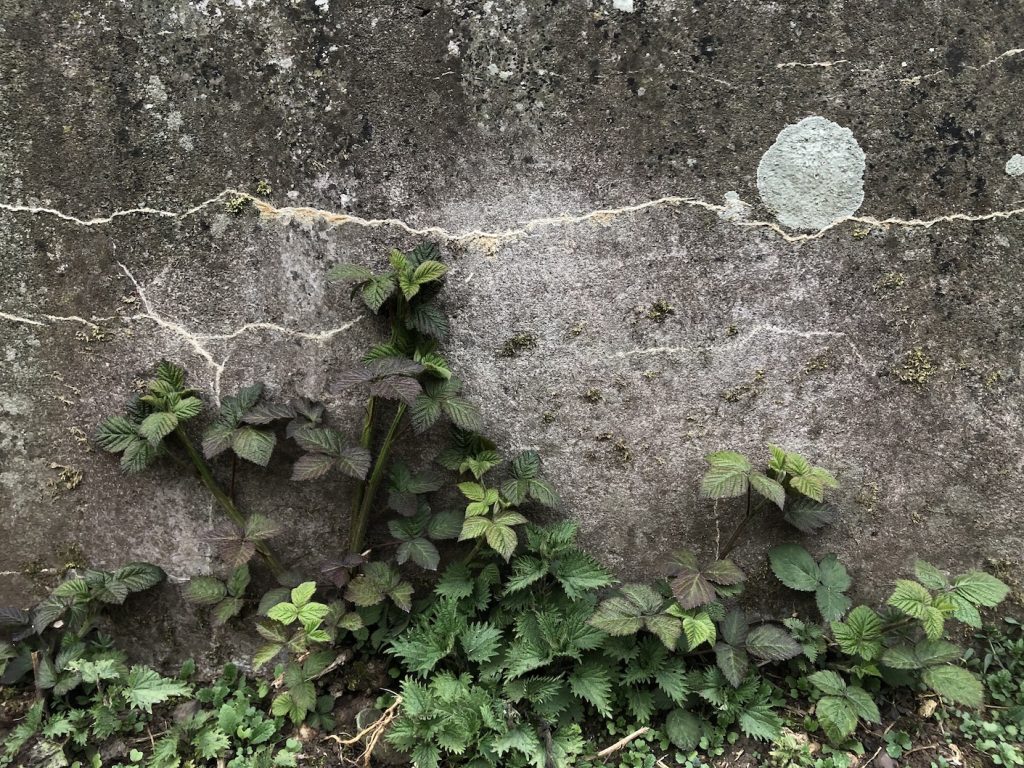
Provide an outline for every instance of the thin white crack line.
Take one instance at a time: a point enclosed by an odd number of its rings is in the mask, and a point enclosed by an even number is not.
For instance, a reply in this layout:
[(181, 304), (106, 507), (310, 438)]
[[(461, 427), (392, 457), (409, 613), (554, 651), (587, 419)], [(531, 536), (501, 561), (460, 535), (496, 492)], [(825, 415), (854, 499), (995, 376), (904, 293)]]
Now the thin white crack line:
[[(306, 206), (277, 207), (251, 194), (235, 189), (226, 189), (217, 195), (182, 211), (163, 210), (143, 207), (117, 211), (105, 216), (82, 219), (52, 208), (0, 203), (0, 210), (54, 216), (77, 225), (89, 227), (109, 224), (119, 217), (151, 215), (167, 218), (185, 218), (199, 213), (228, 196), (247, 199), (264, 218), (321, 221), (331, 226), (353, 225), (368, 228), (394, 228), (415, 236), (434, 236), (449, 242), (491, 241), (496, 244), (534, 235), (538, 229), (600, 221), (662, 207), (693, 207), (720, 214), (735, 213), (735, 201), (732, 206), (712, 203), (695, 198), (671, 195), (614, 208), (601, 208), (579, 214), (561, 214), (531, 219), (519, 226), (502, 230), (473, 229), (458, 233), (439, 226), (416, 227), (398, 218), (368, 218)], [(840, 219), (815, 232), (795, 234), (773, 222), (757, 220), (734, 220), (735, 226), (771, 230), (787, 242), (794, 243), (817, 239), (845, 223), (858, 223), (880, 228), (899, 227), (926, 229), (942, 223), (963, 222), (977, 222), (1015, 217), (1024, 214), (1024, 207), (981, 214), (952, 213), (928, 219), (877, 218), (866, 216), (851, 216)]]
[[(95, 330), (101, 330), (101, 326), (94, 322), (78, 316), (59, 316), (47, 314), (39, 314), (38, 317), (43, 318), (51, 323), (60, 322), (73, 322), (85, 325)], [(40, 320), (30, 318), (16, 315), (4, 312), (0, 312), (0, 317), (12, 322), (42, 327), (48, 324)], [(107, 318), (95, 318), (102, 321), (114, 319), (107, 316)]]
[[(1000, 61), (1005, 58), (1009, 58), (1024, 54), (1024, 48), (1014, 48), (1006, 51), (980, 65), (969, 65), (964, 67), (962, 71), (978, 71), (983, 70)], [(950, 73), (951, 69), (941, 69), (928, 74), (915, 76), (907, 78), (901, 78), (898, 83), (908, 85), (915, 85), (924, 80), (930, 80)]]
[(859, 349), (846, 332), (825, 330), (804, 330), (782, 327), (770, 324), (757, 325), (741, 337), (728, 339), (718, 344), (705, 344), (694, 346), (662, 346), (625, 350), (614, 353), (612, 357), (621, 359), (636, 356), (681, 354), (692, 355), (725, 351), (745, 346), (758, 336), (765, 333), (783, 336), (793, 336), (806, 339), (815, 338), (839, 338), (846, 342), (861, 368), (867, 373), (871, 373), (872, 369), (866, 362)]
[(262, 330), (270, 331), (291, 337), (309, 340), (316, 342), (325, 342), (346, 331), (362, 320), (362, 315), (338, 327), (314, 332), (291, 329), (274, 323), (262, 322), (247, 323), (232, 331), (225, 333), (199, 333), (193, 332), (178, 322), (168, 319), (156, 311), (145, 290), (126, 266), (118, 261), (118, 265), (133, 285), (145, 312), (131, 316), (131, 320), (147, 320), (181, 338), (202, 358), (213, 373), (212, 384), (213, 393), (216, 403), (220, 402), (220, 387), (222, 376), (233, 350), (228, 350), (220, 363), (215, 359), (214, 354), (201, 342), (208, 341), (229, 341), (251, 331)]
[(844, 59), (832, 61), (797, 62), (797, 61), (776, 64), (776, 69), (807, 68), (829, 68), (843, 64), (851, 64), (850, 60)]

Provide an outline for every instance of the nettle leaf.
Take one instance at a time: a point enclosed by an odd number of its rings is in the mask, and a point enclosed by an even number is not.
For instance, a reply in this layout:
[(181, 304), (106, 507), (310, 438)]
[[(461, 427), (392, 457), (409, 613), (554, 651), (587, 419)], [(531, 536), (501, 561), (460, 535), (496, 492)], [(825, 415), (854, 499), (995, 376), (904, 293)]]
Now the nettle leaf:
[(743, 648), (720, 642), (714, 648), (717, 665), (732, 686), (738, 688), (746, 675), (749, 664), (749, 657)]
[(609, 671), (603, 664), (590, 662), (577, 665), (568, 680), (572, 693), (579, 698), (592, 704), (603, 717), (611, 717), (611, 696), (612, 684)]
[(133, 666), (126, 677), (122, 694), (130, 707), (151, 713), (153, 705), (162, 703), (173, 698), (191, 695), (192, 690), (190, 686), (180, 681), (163, 677), (149, 667)]
[(715, 499), (739, 496), (746, 493), (749, 483), (749, 475), (752, 470), (749, 460), (743, 455), (733, 451), (719, 451), (709, 454), (705, 457), (710, 467), (702, 479), (701, 492), (705, 497)]
[(502, 637), (501, 630), (488, 623), (475, 623), (467, 626), (460, 634), (459, 641), (462, 646), (468, 660), (475, 663), (486, 663), (498, 653)]

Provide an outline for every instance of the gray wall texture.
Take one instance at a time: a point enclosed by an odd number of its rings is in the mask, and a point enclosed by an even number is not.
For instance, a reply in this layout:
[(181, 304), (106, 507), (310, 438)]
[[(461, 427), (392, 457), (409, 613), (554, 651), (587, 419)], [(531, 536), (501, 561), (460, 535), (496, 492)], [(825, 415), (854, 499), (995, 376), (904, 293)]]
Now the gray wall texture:
[[(841, 519), (811, 548), (842, 555), (866, 596), (920, 555), (948, 568), (992, 562), (1010, 573), (1022, 552), (1022, 240), (1024, 236), (1024, 127), (1024, 7), (1015, 0), (792, 2), (749, 0), (412, 1), (266, 0), (136, 2), (0, 0), (0, 602), (26, 602), (69, 561), (111, 566), (135, 558), (160, 563), (176, 580), (209, 570), (214, 563), (207, 537), (218, 515), (197, 483), (163, 468), (129, 479), (87, 439), (161, 356), (184, 363), (211, 397), (259, 379), (277, 396), (324, 397), (331, 378), (376, 337), (376, 325), (323, 274), (338, 259), (378, 264), (389, 248), (434, 239), (454, 264), (444, 296), (454, 326), (448, 353), (503, 448), (537, 447), (590, 548), (623, 575), (646, 576), (676, 546), (713, 550), (716, 512), (696, 495), (704, 453), (727, 446), (760, 454), (766, 440), (803, 452), (839, 474)], [(312, 563), (343, 543), (346, 480), (293, 485), (285, 459), (239, 475), (240, 502), (285, 521), (284, 557)], [(766, 547), (788, 532), (768, 526), (739, 560), (758, 574)], [(358, 402), (328, 397), (337, 424), (356, 426)], [(242, 191), (254, 197), (239, 216), (227, 209)], [(721, 505), (723, 531), (736, 511)]]

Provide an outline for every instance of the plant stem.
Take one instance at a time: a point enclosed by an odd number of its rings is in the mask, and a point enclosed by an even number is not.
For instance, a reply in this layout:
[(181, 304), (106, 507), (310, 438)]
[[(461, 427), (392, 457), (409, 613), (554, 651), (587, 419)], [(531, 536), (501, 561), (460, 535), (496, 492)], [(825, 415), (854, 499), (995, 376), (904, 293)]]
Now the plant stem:
[(382, 444), (369, 477), (363, 489), (361, 502), (357, 511), (350, 523), (349, 550), (352, 554), (361, 552), (367, 528), (370, 509), (384, 475), (384, 470), (386, 466), (403, 418), (408, 406), (403, 402), (398, 408)]
[[(370, 396), (366, 405), (364, 423), (360, 441), (360, 445), (370, 451), (372, 444), (373, 426), (375, 405), (376, 401), (375, 397)], [(359, 513), (368, 482), (365, 478), (357, 487), (353, 497), (353, 501), (350, 521), (355, 520)]]
[(746, 508), (744, 516), (731, 535), (719, 555), (719, 559), (724, 559), (735, 548), (739, 536), (743, 529), (753, 516), (751, 501), (751, 489), (748, 483), (746, 494)]
[[(203, 457), (197, 450), (180, 425), (175, 430), (175, 435), (184, 448), (205, 486), (235, 524), (244, 529), (246, 522), (245, 517), (232, 500), (221, 488), (214, 477), (209, 466)], [(257, 542), (256, 547), (276, 578), (280, 576), (286, 571), (264, 542)]]

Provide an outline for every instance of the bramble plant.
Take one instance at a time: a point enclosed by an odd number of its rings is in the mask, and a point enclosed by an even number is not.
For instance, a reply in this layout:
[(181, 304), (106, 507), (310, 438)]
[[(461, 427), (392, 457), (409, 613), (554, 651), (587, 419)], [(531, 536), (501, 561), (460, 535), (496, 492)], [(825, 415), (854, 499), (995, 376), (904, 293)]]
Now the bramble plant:
[[(136, 564), (108, 573), (88, 571), (63, 584), (32, 613), (0, 612), (12, 631), (0, 650), (0, 674), (26, 676), (36, 652), (36, 686), (52, 692), (50, 712), (36, 705), (6, 744), (8, 764), (24, 750), (96, 765), (99, 743), (122, 738), (124, 765), (171, 768), (215, 760), (232, 768), (296, 764), (301, 743), (287, 738), (288, 728), (332, 730), (336, 691), (327, 684), (338, 669), (387, 653), (399, 683), (378, 711), (379, 720), (342, 744), (367, 741), (366, 758), (382, 737), (420, 768), (445, 766), (562, 768), (607, 764), (655, 766), (670, 751), (686, 767), (721, 756), (740, 736), (773, 744), (771, 764), (846, 767), (860, 728), (881, 722), (883, 707), (902, 691), (959, 707), (961, 727), (992, 758), (1015, 765), (1015, 717), (1021, 703), (1008, 641), (989, 640), (993, 653), (982, 661), (950, 640), (952, 622), (982, 628), (982, 611), (997, 606), (1009, 593), (1005, 583), (979, 570), (951, 577), (926, 562), (915, 563), (913, 578), (899, 579), (884, 606), (854, 605), (852, 575), (834, 553), (818, 552), (813, 536), (837, 517), (827, 497), (839, 484), (830, 471), (787, 449), (772, 444), (762, 465), (731, 449), (708, 454), (701, 494), (724, 513), (739, 517), (724, 543), (672, 554), (667, 578), (651, 583), (622, 583), (576, 543), (577, 526), (565, 521), (541, 526), (530, 521), (532, 507), (557, 507), (560, 499), (533, 449), (505, 455), (481, 432), (482, 418), (439, 350), (449, 326), (437, 300), (447, 270), (433, 244), (391, 252), (385, 271), (341, 263), (329, 272), (387, 326), (388, 340), (370, 347), (358, 364), (331, 379), (334, 391), (359, 392), (366, 402), (350, 439), (321, 404), (304, 398), (278, 404), (257, 383), (223, 399), (206, 429), (194, 431), (205, 406), (181, 367), (163, 361), (142, 395), (100, 426), (97, 442), (133, 473), (165, 458), (197, 476), (227, 517), (212, 535), (222, 567), (213, 574), (193, 577), (183, 589), (188, 600), (209, 608), (216, 626), (253, 614), (264, 644), (254, 656), (255, 668), (273, 667), (273, 682), (251, 684), (231, 666), (211, 687), (193, 686), (189, 669), (175, 680), (127, 663), (107, 638), (92, 633), (101, 606), (154, 583), (159, 569)], [(334, 473), (351, 479), (347, 535), (315, 570), (286, 567), (269, 548), (281, 526), (259, 513), (245, 514), (234, 499), (239, 461), (267, 468), (283, 440), (293, 440), (301, 454), (290, 469), (293, 481), (312, 482)], [(807, 596), (811, 612), (775, 617), (743, 598), (751, 559), (736, 557), (751, 522), (771, 514), (803, 538), (772, 547), (767, 563), (781, 585)], [(414, 466), (391, 455), (408, 434), (422, 434), (445, 421), (451, 438), (432, 467)], [(150, 710), (189, 701), (152, 743), (137, 736), (153, 722)], [(258, 582), (257, 555), (279, 583), (257, 599), (247, 593)], [(1007, 718), (979, 716), (986, 692), (1007, 707)], [(828, 745), (815, 754), (796, 729), (822, 734)], [(879, 748), (906, 752), (908, 741), (894, 732)], [(594, 740), (621, 735), (613, 749), (599, 753)], [(793, 722), (789, 700), (800, 700), (802, 720)]]

